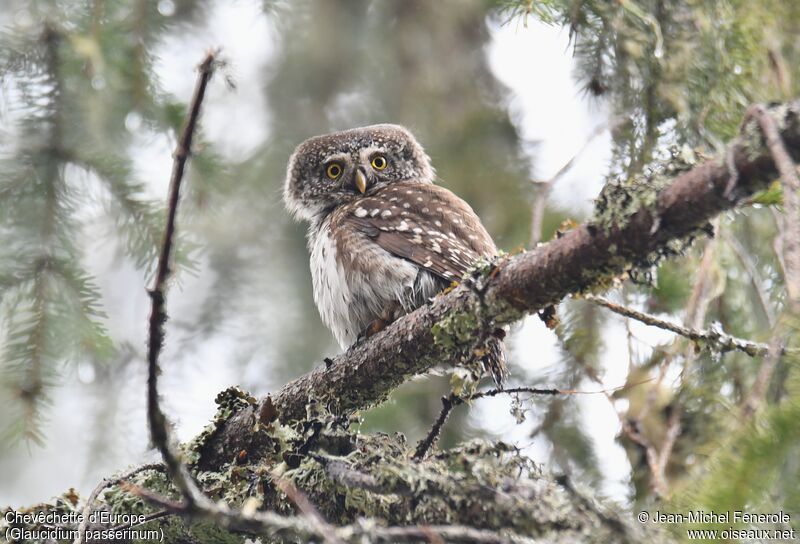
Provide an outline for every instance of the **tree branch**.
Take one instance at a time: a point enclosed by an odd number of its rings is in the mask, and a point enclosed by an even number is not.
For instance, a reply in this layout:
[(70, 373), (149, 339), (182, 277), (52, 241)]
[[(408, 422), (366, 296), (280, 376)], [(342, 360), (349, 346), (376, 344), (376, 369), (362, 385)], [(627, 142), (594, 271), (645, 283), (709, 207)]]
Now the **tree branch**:
[(757, 121), (766, 139), (767, 145), (779, 172), (783, 188), (783, 197), (785, 210), (784, 221), (785, 226), (783, 251), (785, 267), (785, 281), (788, 293), (789, 305), (793, 313), (800, 313), (800, 178), (797, 171), (797, 167), (793, 161), (776, 121), (763, 105), (757, 104), (748, 109), (746, 119), (753, 118)]
[(706, 330), (700, 330), (676, 324), (613, 302), (603, 297), (594, 295), (587, 295), (585, 298), (620, 315), (639, 321), (647, 325), (663, 329), (677, 334), (693, 341), (707, 343), (711, 348), (720, 352), (726, 352), (736, 350), (743, 352), (753, 357), (766, 356), (772, 348), (767, 344), (759, 343), (731, 336), (726, 333), (719, 328), (714, 328)]
[(167, 513), (190, 519), (205, 519), (213, 522), (218, 526), (228, 530), (257, 535), (292, 535), (305, 538), (314, 537), (322, 537), (328, 541), (356, 543), (369, 542), (418, 542), (422, 540), (430, 542), (457, 542), (481, 544), (501, 544), (506, 543), (535, 544), (536, 540), (508, 531), (495, 531), (459, 525), (418, 525), (383, 527), (365, 520), (358, 523), (336, 527), (325, 524), (327, 532), (322, 532), (322, 528), (311, 522), (306, 517), (282, 516), (272, 512), (257, 511), (246, 515), (223, 508), (216, 507), (207, 509), (195, 504), (179, 503), (137, 486), (127, 486), (127, 490), (146, 501), (163, 509), (158, 513), (161, 517)]
[[(456, 361), (471, 356), (463, 346), (475, 345), (474, 340), (487, 337), (493, 330), (558, 301), (568, 294), (585, 291), (634, 266), (652, 252), (665, 251), (670, 242), (693, 234), (710, 219), (766, 186), (778, 173), (755, 119), (744, 122), (741, 135), (730, 143), (726, 152), (679, 175), (657, 195), (654, 203), (645, 201), (623, 222), (604, 229), (591, 221), (534, 250), (498, 260), (488, 275), (466, 282), (447, 294), (436, 297), (432, 303), (405, 316), (368, 340), (352, 347), (331, 362), (287, 384), (272, 397), (261, 401), (258, 405), (238, 412), (221, 426), (206, 443), (201, 452), (200, 466), (212, 467), (229, 459), (239, 449), (258, 450), (259, 438), (252, 430), (266, 402), (272, 403), (282, 421), (304, 418), (309, 398), (325, 404), (333, 413), (344, 414), (378, 403), (410, 376), (424, 372), (442, 360)], [(796, 157), (800, 155), (800, 101), (772, 109), (770, 114), (776, 117), (787, 150)]]
[(160, 372), (158, 359), (163, 346), (164, 334), (164, 325), (167, 319), (165, 304), (166, 285), (171, 271), (170, 264), (181, 185), (202, 103), (208, 83), (212, 76), (216, 61), (215, 54), (209, 51), (198, 68), (199, 73), (190, 107), (189, 113), (176, 149), (173, 155), (174, 159), (172, 174), (170, 179), (166, 227), (159, 257), (154, 288), (149, 291), (151, 303), (147, 357), (148, 363), (147, 408), (148, 421), (152, 440), (164, 460), (168, 473), (188, 504), (196, 503), (211, 504), (197, 486), (187, 468), (180, 460), (169, 434), (167, 419), (159, 404), (158, 387), (157, 383)]

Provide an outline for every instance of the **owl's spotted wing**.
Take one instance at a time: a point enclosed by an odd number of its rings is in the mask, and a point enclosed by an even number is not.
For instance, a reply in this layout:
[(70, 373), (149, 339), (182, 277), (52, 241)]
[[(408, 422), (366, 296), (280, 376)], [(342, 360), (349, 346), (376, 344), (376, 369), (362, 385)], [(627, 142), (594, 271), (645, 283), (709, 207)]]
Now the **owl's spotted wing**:
[(496, 246), (476, 215), (469, 205), (447, 189), (429, 183), (396, 182), (375, 193), (344, 206), (338, 210), (336, 221), (363, 233), (388, 252), (410, 261), (448, 281), (459, 280), (470, 266), (481, 257), (489, 258), (497, 253)]

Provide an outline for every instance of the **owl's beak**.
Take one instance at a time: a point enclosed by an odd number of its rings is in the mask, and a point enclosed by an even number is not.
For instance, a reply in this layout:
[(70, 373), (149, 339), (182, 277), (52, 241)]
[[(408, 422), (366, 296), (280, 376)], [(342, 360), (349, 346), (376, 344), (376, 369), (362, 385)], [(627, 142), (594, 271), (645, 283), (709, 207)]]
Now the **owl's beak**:
[(362, 194), (366, 192), (367, 186), (367, 180), (366, 176), (360, 167), (355, 173), (355, 186)]

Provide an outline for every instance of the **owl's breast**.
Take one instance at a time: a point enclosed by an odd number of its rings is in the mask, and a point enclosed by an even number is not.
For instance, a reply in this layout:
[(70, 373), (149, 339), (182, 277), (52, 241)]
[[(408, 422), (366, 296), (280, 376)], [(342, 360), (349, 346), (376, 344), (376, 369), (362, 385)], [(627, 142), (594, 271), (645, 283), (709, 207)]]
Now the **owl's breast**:
[(331, 221), (328, 217), (316, 228), (309, 232), (310, 264), (315, 302), (323, 322), (331, 331), (341, 346), (345, 348), (355, 342), (359, 334), (388, 307), (399, 304), (405, 312), (414, 309), (435, 293), (439, 287), (432, 276), (413, 264), (389, 253), (364, 234), (341, 224), (332, 229)]

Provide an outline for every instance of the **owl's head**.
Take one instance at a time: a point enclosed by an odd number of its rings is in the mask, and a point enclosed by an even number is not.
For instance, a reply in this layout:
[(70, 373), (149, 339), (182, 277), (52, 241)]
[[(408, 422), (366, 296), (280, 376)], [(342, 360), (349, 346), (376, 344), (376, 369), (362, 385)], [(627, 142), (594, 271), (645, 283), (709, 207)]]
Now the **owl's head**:
[(407, 129), (398, 125), (380, 124), (313, 137), (300, 144), (290, 158), (284, 190), (284, 200), (287, 208), (295, 218), (317, 222), (340, 205), (360, 198), (396, 181), (416, 181), (422, 183), (432, 183), (434, 175), (430, 160), (421, 146)]

